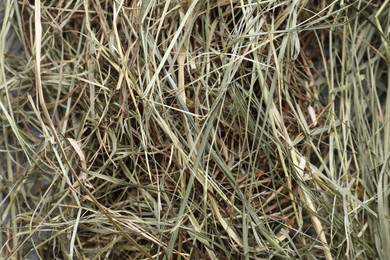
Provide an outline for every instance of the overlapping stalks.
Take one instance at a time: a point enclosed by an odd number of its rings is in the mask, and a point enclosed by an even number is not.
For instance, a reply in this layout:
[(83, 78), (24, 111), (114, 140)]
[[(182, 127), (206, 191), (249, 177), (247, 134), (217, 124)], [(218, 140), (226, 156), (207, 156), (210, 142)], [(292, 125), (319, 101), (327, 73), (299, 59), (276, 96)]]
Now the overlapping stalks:
[(388, 150), (388, 128), (386, 95), (389, 74), (386, 59), (389, 23), (386, 7), (389, 3), (334, 1), (126, 1), (82, 0), (67, 1), (18, 1), (4, 0), (2, 4), (0, 97), (1, 209), (1, 257), (33, 257), (69, 259), (130, 259), (147, 258), (170, 259), (239, 259), (278, 258), (372, 259), (389, 255)]

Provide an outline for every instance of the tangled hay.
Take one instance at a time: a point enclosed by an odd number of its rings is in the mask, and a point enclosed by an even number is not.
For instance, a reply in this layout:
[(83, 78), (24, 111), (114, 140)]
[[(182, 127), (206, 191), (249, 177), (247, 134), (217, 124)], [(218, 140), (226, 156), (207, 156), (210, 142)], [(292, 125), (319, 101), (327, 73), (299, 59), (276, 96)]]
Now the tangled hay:
[(2, 0), (0, 99), (0, 148), (1, 258), (84, 259), (251, 259), (267, 258), (383, 259), (390, 253), (389, 202), (389, 159), (390, 128), (386, 111), (390, 101), (386, 98), (390, 74), (388, 0), (382, 3), (358, 1), (189, 1), (136, 1), (126, 0), (22, 1)]

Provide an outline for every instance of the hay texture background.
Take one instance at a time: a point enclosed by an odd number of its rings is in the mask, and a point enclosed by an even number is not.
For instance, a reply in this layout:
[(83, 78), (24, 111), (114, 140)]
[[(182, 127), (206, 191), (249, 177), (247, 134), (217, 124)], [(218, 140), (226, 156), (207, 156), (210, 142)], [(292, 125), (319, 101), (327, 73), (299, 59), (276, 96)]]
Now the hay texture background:
[(236, 0), (206, 1), (121, 0), (27, 1), (2, 0), (1, 4), (0, 60), (0, 148), (1, 258), (20, 259), (221, 259), (385, 259), (390, 254), (389, 201), (389, 159), (390, 129), (386, 112), (390, 103), (386, 97), (389, 83), (389, 1), (240, 1)]

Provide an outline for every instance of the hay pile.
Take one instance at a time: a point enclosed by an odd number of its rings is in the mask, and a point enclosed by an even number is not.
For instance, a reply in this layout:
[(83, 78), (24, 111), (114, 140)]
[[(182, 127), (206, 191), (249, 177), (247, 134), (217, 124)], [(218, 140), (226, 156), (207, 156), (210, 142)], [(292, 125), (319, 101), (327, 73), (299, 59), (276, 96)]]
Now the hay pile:
[(340, 1), (201, 1), (197, 0), (175, 1), (88, 0), (60, 1), (22, 1), (3, 0), (0, 51), (0, 148), (1, 258), (84, 259), (242, 259), (275, 258), (376, 259), (390, 254), (389, 201), (389, 184), (390, 126), (385, 111), (390, 109), (390, 99), (386, 99), (390, 74), (389, 27), (388, 2)]

